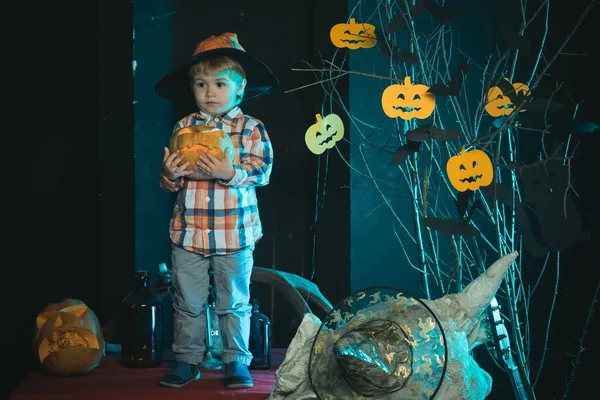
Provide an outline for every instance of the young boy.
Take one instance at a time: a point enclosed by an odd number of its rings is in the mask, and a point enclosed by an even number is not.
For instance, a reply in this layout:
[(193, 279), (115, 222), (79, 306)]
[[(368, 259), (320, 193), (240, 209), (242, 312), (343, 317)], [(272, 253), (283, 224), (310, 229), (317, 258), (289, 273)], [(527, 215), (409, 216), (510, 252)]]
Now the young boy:
[(249, 289), (255, 243), (263, 236), (254, 187), (267, 185), (272, 168), (273, 152), (269, 137), (262, 122), (241, 112), (238, 104), (268, 93), (279, 85), (277, 78), (266, 65), (246, 52), (239, 43), (236, 34), (226, 33), (220, 36), (212, 36), (198, 44), (192, 58), (157, 84), (156, 90), (159, 95), (174, 101), (190, 98), (190, 88), (199, 111), (189, 115), (179, 121), (172, 132), (191, 125), (203, 124), (220, 129), (231, 137), (235, 150), (233, 160), (227, 153), (221, 161), (208, 153), (200, 156), (196, 163), (205, 176), (192, 180), (188, 162), (181, 164), (182, 158), (178, 152), (171, 154), (165, 146), (159, 185), (165, 190), (178, 193), (170, 225), (172, 274), (175, 291), (174, 303), (173, 350), (176, 362), (173, 368), (159, 379), (159, 384), (169, 387), (181, 387), (200, 378), (199, 365), (204, 359), (206, 323), (205, 308), (209, 284), (209, 269), (213, 271), (216, 294), (216, 312), (219, 316), (223, 342), (222, 359), (225, 365), (225, 386), (232, 389), (253, 387), (252, 377), (248, 369), (252, 356), (248, 349), (251, 307), (249, 303)]

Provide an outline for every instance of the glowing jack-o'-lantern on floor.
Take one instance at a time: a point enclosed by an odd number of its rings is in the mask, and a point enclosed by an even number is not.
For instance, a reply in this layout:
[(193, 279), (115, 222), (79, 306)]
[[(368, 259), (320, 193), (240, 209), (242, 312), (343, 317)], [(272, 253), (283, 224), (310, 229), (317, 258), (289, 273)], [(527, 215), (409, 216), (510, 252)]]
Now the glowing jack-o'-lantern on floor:
[(474, 191), (482, 187), (488, 186), (493, 181), (493, 168), (492, 163), (489, 157), (484, 151), (472, 149), (467, 151), (463, 150), (449, 159), (446, 165), (446, 171), (451, 184), (454, 188), (460, 192), (464, 192), (468, 190)]
[(387, 87), (382, 94), (382, 106), (385, 113), (388, 117), (393, 118), (399, 117), (404, 120), (409, 120), (414, 118), (421, 119), (428, 118), (433, 112), (435, 105), (435, 95), (429, 91), (429, 87), (422, 84), (412, 85), (410, 76), (406, 76), (404, 80), (403, 84), (394, 84)]
[(234, 156), (234, 146), (230, 136), (221, 130), (203, 125), (191, 125), (176, 131), (171, 135), (168, 146), (170, 153), (179, 150), (183, 158), (180, 165), (186, 162), (190, 163), (186, 170), (195, 171), (187, 177), (197, 180), (208, 179), (204, 174), (197, 166), (198, 157), (206, 152), (211, 154), (221, 161), (224, 157), (225, 151), (229, 152), (229, 157), (233, 162)]
[(95, 313), (82, 301), (75, 299), (66, 299), (58, 303), (49, 304), (39, 314), (36, 319), (36, 333), (34, 343), (37, 358), (43, 371), (51, 375), (62, 376), (74, 376), (88, 373), (100, 365), (104, 350), (104, 341), (101, 326)]
[(370, 48), (374, 46), (377, 41), (375, 33), (375, 25), (364, 23), (355, 23), (355, 19), (351, 17), (349, 23), (341, 23), (333, 26), (330, 31), (330, 38), (332, 42), (336, 47), (341, 48), (355, 49), (362, 48)]
[(305, 142), (309, 150), (313, 153), (318, 155), (323, 153), (325, 150), (333, 148), (337, 142), (343, 138), (344, 134), (344, 126), (340, 117), (335, 114), (330, 114), (323, 118), (317, 113), (316, 118), (317, 122), (308, 128), (305, 134)]
[[(514, 102), (511, 98), (515, 99), (515, 96), (528, 96), (530, 90), (528, 86), (522, 83), (516, 83), (512, 84), (509, 83), (501, 86), (513, 87), (505, 92), (498, 86), (490, 87), (486, 96), (486, 102), (485, 109), (488, 114), (493, 117), (509, 116), (514, 112), (515, 108)], [(522, 108), (518, 111), (522, 112), (526, 111), (526, 108)], [(508, 83), (509, 79), (504, 78)]]

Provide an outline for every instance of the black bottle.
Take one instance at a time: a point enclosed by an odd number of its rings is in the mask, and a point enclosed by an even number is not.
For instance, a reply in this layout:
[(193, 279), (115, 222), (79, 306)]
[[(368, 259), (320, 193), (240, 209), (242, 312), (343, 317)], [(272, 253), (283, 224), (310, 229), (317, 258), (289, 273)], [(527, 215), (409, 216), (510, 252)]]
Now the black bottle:
[(162, 310), (163, 303), (160, 297), (151, 291), (148, 286), (149, 274), (145, 271), (140, 271), (135, 273), (136, 288), (122, 300), (120, 314), (120, 328), (122, 332), (122, 344), (121, 363), (128, 367), (157, 367), (162, 363), (163, 351), (163, 339)]
[(252, 301), (252, 314), (250, 320), (250, 332), (249, 349), (253, 356), (249, 369), (260, 370), (270, 369), (271, 365), (271, 323), (269, 318), (260, 312), (258, 299), (254, 298)]
[(170, 287), (172, 284), (172, 276), (171, 272), (167, 267), (165, 263), (160, 263), (159, 266), (158, 279), (158, 283), (159, 287), (166, 288)]

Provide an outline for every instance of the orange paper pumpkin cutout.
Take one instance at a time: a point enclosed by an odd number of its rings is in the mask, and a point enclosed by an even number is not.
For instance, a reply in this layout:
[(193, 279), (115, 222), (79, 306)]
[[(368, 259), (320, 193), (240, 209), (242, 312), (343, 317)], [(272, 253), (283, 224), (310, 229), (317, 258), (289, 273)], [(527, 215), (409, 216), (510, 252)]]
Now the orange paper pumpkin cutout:
[(446, 167), (446, 171), (451, 184), (454, 188), (460, 192), (464, 192), (468, 190), (474, 191), (482, 187), (488, 186), (493, 181), (493, 168), (492, 163), (488, 155), (483, 151), (474, 149), (467, 151), (463, 150), (448, 160)]
[(182, 163), (189, 162), (188, 170), (193, 170), (194, 172), (187, 176), (194, 180), (201, 180), (210, 179), (196, 165), (199, 155), (208, 152), (221, 161), (224, 157), (225, 151), (228, 151), (230, 160), (234, 161), (234, 145), (229, 135), (218, 129), (202, 125), (191, 125), (178, 130), (171, 135), (168, 146), (170, 153), (179, 150), (183, 157)]
[(323, 118), (317, 113), (316, 118), (317, 122), (308, 128), (305, 134), (305, 142), (309, 150), (313, 153), (319, 155), (323, 153), (327, 149), (333, 148), (337, 141), (339, 141), (343, 138), (344, 132), (344, 126), (340, 117), (335, 114), (330, 114)]
[[(503, 93), (502, 89), (497, 86), (489, 88), (486, 98), (485, 110), (490, 116), (495, 117), (508, 116), (512, 114), (515, 108), (513, 102), (510, 97), (512, 93)], [(514, 83), (512, 86), (516, 94), (522, 94), (529, 95), (530, 90), (528, 86), (522, 83)], [(526, 111), (524, 108), (520, 108), (520, 112)], [(505, 77), (504, 79), (508, 81)]]
[(375, 33), (375, 26), (367, 23), (355, 23), (355, 19), (351, 18), (349, 23), (341, 23), (333, 26), (330, 31), (330, 37), (332, 42), (336, 47), (341, 48), (355, 49), (362, 48), (370, 48), (374, 46), (377, 41)]
[(387, 87), (382, 94), (382, 106), (385, 113), (388, 117), (393, 118), (399, 117), (404, 120), (409, 120), (413, 118), (424, 119), (431, 115), (435, 106), (435, 95), (429, 91), (429, 87), (422, 84), (412, 85), (410, 76), (406, 76), (403, 84), (394, 84)]

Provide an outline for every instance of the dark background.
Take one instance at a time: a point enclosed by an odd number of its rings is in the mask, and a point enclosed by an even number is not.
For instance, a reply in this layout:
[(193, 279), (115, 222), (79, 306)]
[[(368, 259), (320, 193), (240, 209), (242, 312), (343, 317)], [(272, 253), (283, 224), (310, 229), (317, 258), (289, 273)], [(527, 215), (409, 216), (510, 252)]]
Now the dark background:
[[(3, 380), (3, 394), (12, 390), (35, 366), (31, 348), (33, 323), (41, 307), (66, 297), (84, 299), (105, 324), (131, 286), (134, 269), (155, 269), (161, 254), (153, 258), (141, 250), (161, 242), (139, 243), (148, 217), (154, 211), (139, 204), (145, 189), (158, 181), (139, 182), (140, 173), (157, 177), (162, 145), (151, 132), (146, 146), (154, 146), (159, 159), (143, 164), (155, 155), (139, 152), (142, 138), (136, 117), (138, 112), (155, 113), (167, 108), (165, 131), (184, 112), (152, 98), (153, 105), (135, 104), (137, 90), (153, 91), (135, 87), (132, 67), (134, 3), (106, 1), (98, 5), (79, 2), (23, 3), (3, 14), (3, 132), (5, 137), (4, 210), (7, 215), (10, 258), (6, 262), (7, 317), (3, 323), (8, 374)], [(289, 70), (303, 67), (302, 58), (316, 64), (320, 54), (327, 59), (329, 27), (347, 18), (347, 5), (340, 0), (318, 4), (306, 1), (281, 9), (281, 2), (261, 2), (251, 8), (244, 2), (231, 2), (221, 9), (217, 5), (200, 31), (238, 31), (242, 44), (266, 61), (278, 75), (283, 86), (272, 96), (243, 110), (264, 120), (269, 128), (278, 158), (271, 185), (259, 191), (265, 234), (256, 251), (256, 264), (311, 277), (313, 235), (310, 228), (315, 218), (316, 178), (323, 178), (323, 166), (304, 147), (303, 134), (321, 108), (322, 93), (317, 87), (284, 95), (284, 91), (314, 81), (312, 76)], [(598, 183), (596, 158), (600, 135), (586, 137), (574, 166), (584, 227), (592, 231), (593, 238), (562, 253), (560, 294), (553, 319), (556, 325), (537, 398), (559, 398), (574, 354), (598, 278)], [(317, 235), (315, 281), (328, 299), (334, 303), (350, 291), (349, 191), (339, 188), (349, 182), (348, 168), (333, 154), (328, 165), (327, 200), (314, 231)], [(563, 77), (573, 98), (584, 99), (581, 115), (598, 123), (597, 76), (598, 47), (592, 40), (597, 32), (598, 10), (594, 10), (573, 40), (569, 52), (590, 53), (588, 57), (562, 57), (550, 71)], [(286, 301), (266, 288), (256, 288), (266, 314), (273, 318), (276, 346), (286, 346), (300, 319), (290, 312)], [(583, 393), (594, 388), (595, 359), (600, 353), (597, 343), (599, 323), (597, 317), (591, 321), (577, 380), (570, 391), (570, 398), (584, 398)], [(558, 40), (567, 34), (584, 2), (553, 2), (552, 28)], [(482, 364), (493, 376), (496, 387), (489, 398), (506, 398), (511, 396), (506, 375), (493, 366), (484, 352), (479, 352)], [(156, 67), (155, 75), (166, 72), (175, 57), (185, 57), (200, 38), (186, 37), (184, 45), (174, 39), (181, 47), (155, 57), (170, 60)], [(218, 25), (213, 21), (233, 9), (242, 10), (249, 16), (245, 24)], [(532, 324), (546, 325), (549, 304), (538, 304), (532, 311)], [(194, 2), (174, 1), (163, 6), (175, 10), (193, 6)], [(550, 292), (555, 276), (549, 275), (542, 286)], [(159, 204), (169, 204), (168, 194), (157, 194)], [(168, 210), (160, 209), (155, 212), (162, 219)], [(135, 73), (145, 74), (142, 63)], [(347, 145), (341, 144), (342, 154), (347, 154)], [(253, 24), (252, 16), (264, 18)], [(495, 12), (491, 7), (480, 12)]]

